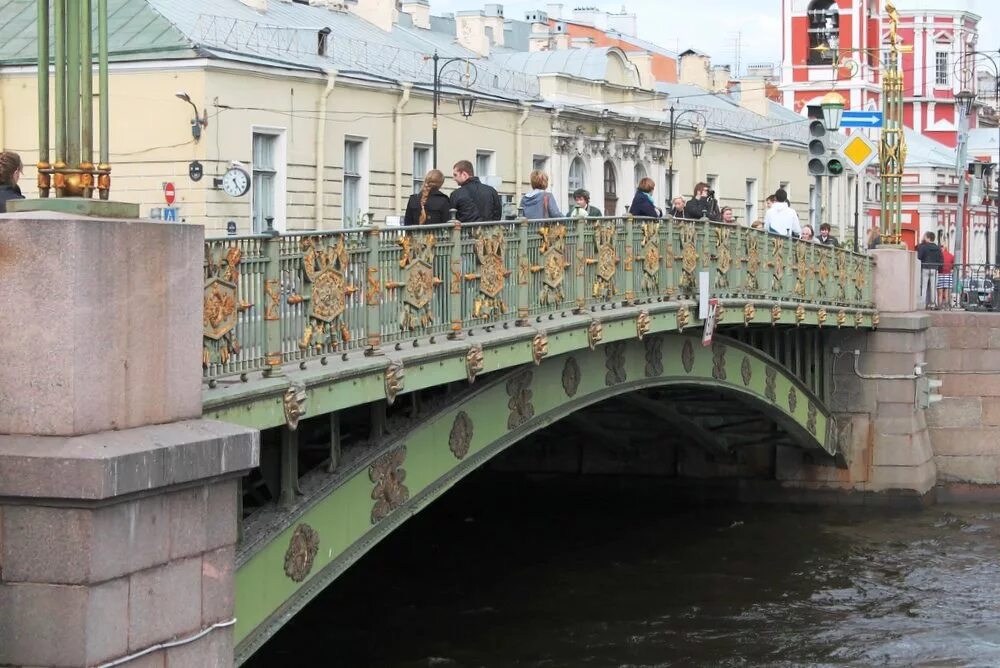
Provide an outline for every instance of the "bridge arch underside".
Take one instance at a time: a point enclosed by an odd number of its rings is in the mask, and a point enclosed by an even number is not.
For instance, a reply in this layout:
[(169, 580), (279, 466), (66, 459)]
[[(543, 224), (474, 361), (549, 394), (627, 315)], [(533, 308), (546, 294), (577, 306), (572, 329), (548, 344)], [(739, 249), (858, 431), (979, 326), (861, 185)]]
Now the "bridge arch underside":
[[(305, 500), (285, 512), (273, 508), (264, 531), (249, 529), (240, 553), (236, 577), (237, 659), (242, 662), (343, 571), (389, 533), (468, 474), (533, 433), (559, 423), (551, 432), (559, 440), (562, 425), (576, 423), (577, 431), (603, 447), (635, 433), (632, 448), (655, 448), (675, 438), (700, 455), (686, 458), (692, 478), (704, 462), (734, 469), (765, 447), (796, 446), (814, 452), (814, 461), (844, 465), (837, 449), (837, 429), (829, 409), (801, 381), (762, 352), (734, 340), (722, 339), (705, 348), (696, 337), (665, 334), (620, 341), (551, 358), (482, 380), (377, 446), (335, 474), (311, 473), (301, 479)], [(546, 437), (546, 451), (567, 446)], [(502, 465), (517, 466), (519, 458), (507, 456)]]

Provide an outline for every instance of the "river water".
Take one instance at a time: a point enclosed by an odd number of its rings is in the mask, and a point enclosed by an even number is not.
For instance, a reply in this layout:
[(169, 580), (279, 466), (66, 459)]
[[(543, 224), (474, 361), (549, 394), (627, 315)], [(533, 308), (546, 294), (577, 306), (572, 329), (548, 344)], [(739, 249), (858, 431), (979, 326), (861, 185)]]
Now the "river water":
[(938, 506), (923, 511), (838, 507), (787, 507), (768, 505), (679, 505), (648, 489), (632, 489), (627, 479), (608, 487), (573, 479), (538, 479), (484, 472), (471, 477), (396, 532), (325, 591), (251, 660), (249, 666), (507, 667), (784, 666), (1000, 666), (1000, 506)]

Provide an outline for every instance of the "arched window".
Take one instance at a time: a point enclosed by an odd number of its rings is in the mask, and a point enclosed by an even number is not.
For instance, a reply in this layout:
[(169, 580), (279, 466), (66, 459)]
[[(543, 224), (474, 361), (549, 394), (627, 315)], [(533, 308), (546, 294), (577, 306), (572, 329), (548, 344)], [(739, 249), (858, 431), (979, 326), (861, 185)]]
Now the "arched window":
[(812, 0), (807, 9), (808, 23), (809, 50), (807, 61), (808, 65), (826, 65), (831, 64), (839, 48), (839, 12), (835, 0)]
[(604, 215), (609, 216), (616, 215), (617, 203), (618, 201), (616, 183), (616, 176), (614, 164), (610, 161), (605, 161), (604, 166)]
[(642, 179), (647, 177), (647, 173), (645, 167), (640, 163), (636, 163), (634, 169), (634, 181), (637, 186)]
[(585, 180), (584, 165), (583, 161), (580, 157), (576, 157), (572, 162), (569, 169), (568, 180), (568, 188), (571, 199), (574, 191), (581, 188), (585, 188)]

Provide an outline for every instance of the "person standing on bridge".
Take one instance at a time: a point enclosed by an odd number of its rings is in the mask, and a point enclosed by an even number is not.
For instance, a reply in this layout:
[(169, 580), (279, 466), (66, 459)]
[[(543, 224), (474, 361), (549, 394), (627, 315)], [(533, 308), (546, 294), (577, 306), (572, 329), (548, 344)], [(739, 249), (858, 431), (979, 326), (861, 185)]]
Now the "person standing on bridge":
[(922, 305), (927, 308), (936, 309), (937, 305), (937, 274), (942, 267), (944, 261), (940, 246), (934, 242), (936, 238), (934, 232), (926, 232), (922, 241), (917, 247), (917, 256), (921, 264), (921, 283), (920, 292)]
[(547, 190), (549, 183), (548, 175), (539, 169), (530, 173), (530, 182), (533, 190), (523, 195), (520, 205), (526, 218), (532, 220), (555, 218), (559, 218), (563, 216), (552, 196)]
[(410, 196), (404, 215), (404, 226), (442, 224), (447, 223), (450, 219), (451, 202), (448, 196), (440, 191), (444, 181), (444, 175), (440, 170), (432, 169), (426, 174), (420, 191)]
[(453, 177), (460, 187), (451, 194), (451, 206), (457, 210), (457, 219), (463, 223), (469, 222), (500, 221), (502, 217), (502, 204), (499, 195), (495, 189), (488, 185), (481, 182), (475, 175), (472, 163), (466, 160), (456, 162), (453, 168)]
[(770, 232), (783, 236), (801, 236), (802, 230), (797, 214), (789, 207), (787, 193), (784, 189), (780, 188), (774, 194), (775, 202), (767, 212), (765, 218), (765, 228)]
[(6, 203), (11, 200), (24, 198), (18, 185), (19, 179), (23, 172), (23, 164), (19, 154), (10, 151), (0, 153), (0, 213), (6, 212)]
[(655, 183), (650, 177), (644, 177), (639, 181), (636, 193), (629, 208), (629, 213), (633, 216), (640, 217), (661, 218), (662, 212), (655, 206), (652, 194), (655, 187)]

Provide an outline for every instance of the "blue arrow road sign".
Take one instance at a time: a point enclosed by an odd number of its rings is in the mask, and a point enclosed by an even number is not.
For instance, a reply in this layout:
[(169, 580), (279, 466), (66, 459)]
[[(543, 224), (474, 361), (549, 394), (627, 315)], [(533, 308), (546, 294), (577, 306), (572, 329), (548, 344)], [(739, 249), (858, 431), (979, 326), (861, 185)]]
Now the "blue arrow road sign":
[(845, 110), (842, 115), (840, 127), (864, 127), (871, 128), (882, 127), (883, 123), (883, 113), (879, 111), (851, 111)]

